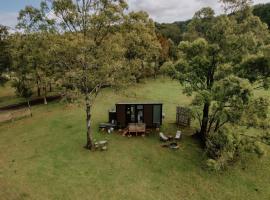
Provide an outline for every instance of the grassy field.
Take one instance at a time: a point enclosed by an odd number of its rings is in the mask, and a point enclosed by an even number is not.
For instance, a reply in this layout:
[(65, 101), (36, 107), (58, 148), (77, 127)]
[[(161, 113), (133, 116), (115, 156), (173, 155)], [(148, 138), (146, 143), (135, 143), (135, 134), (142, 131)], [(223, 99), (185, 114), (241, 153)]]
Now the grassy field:
[(82, 199), (97, 200), (102, 199), (119, 200), (123, 199), (140, 200), (171, 200), (175, 199), (213, 200), (241, 199), (250, 200), (270, 200), (270, 159), (269, 155), (260, 159), (252, 156), (226, 171), (221, 173), (211, 172), (204, 169), (205, 156), (197, 141), (190, 137), (191, 130), (184, 130), (185, 135), (181, 143), (180, 150), (176, 151), (161, 148), (160, 143), (156, 134), (143, 138), (127, 138), (116, 134), (108, 135), (97, 131), (98, 122), (107, 121), (107, 112), (116, 102), (128, 100), (145, 101), (160, 101), (164, 103), (166, 118), (163, 128), (166, 133), (174, 134), (176, 129), (173, 124), (175, 117), (175, 106), (180, 105), (188, 105), (191, 99), (184, 96), (178, 83), (165, 78), (160, 78), (156, 80), (150, 80), (121, 92), (115, 92), (107, 89), (98, 96), (93, 112), (93, 128), (96, 139), (108, 139), (110, 149), (106, 152), (88, 152), (83, 147), (86, 139), (85, 132), (85, 119), (83, 108), (73, 105), (71, 106), (55, 103), (44, 106), (33, 107), (33, 117), (11, 123), (0, 125), (0, 199), (6, 200), (13, 199), (67, 199), (78, 200)]

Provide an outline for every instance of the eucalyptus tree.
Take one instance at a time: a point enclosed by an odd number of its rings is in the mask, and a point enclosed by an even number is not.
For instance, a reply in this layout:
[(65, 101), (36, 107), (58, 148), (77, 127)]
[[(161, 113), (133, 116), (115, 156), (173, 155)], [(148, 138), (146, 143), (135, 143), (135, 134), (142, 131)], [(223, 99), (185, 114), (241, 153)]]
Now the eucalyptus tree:
[(8, 38), (9, 37), (8, 28), (4, 26), (0, 25), (0, 84), (6, 83), (7, 79), (4, 75), (8, 70), (10, 68), (11, 62), (10, 58), (9, 43), (10, 42)]
[[(224, 125), (229, 124), (239, 124), (242, 119), (245, 112), (254, 100), (253, 92), (254, 86), (253, 82), (264, 84), (261, 86), (267, 86), (269, 79), (269, 63), (263, 53), (269, 46), (269, 33), (266, 25), (261, 22), (259, 18), (254, 16), (247, 5), (237, 14), (228, 16), (224, 15), (214, 17), (214, 11), (210, 8), (204, 8), (195, 14), (189, 26), (188, 32), (185, 35), (187, 41), (181, 42), (179, 46), (181, 53), (181, 57), (175, 65), (173, 76), (179, 79), (181, 83), (185, 86), (185, 92), (190, 95), (195, 93), (195, 97), (193, 103), (194, 113), (200, 124), (200, 134), (205, 141), (212, 132), (219, 132)], [(262, 118), (266, 116), (267, 109), (262, 109)], [(267, 108), (267, 102), (264, 101), (264, 108)], [(249, 73), (254, 70), (254, 74)], [(242, 16), (244, 11), (245, 17)], [(256, 67), (253, 62), (257, 63)], [(262, 101), (256, 101), (258, 103)]]
[(184, 92), (188, 95), (194, 95), (192, 106), (194, 117), (198, 120), (200, 128), (198, 133), (205, 145), (208, 153), (211, 157), (223, 163), (229, 161), (234, 160), (239, 154), (241, 150), (250, 147), (254, 148), (258, 145), (250, 145), (245, 142), (245, 136), (237, 133), (229, 128), (235, 126), (242, 126), (246, 127), (259, 125), (255, 120), (265, 120), (267, 117), (269, 102), (265, 99), (256, 97), (253, 91), (258, 88), (268, 88), (270, 67), (269, 62), (269, 49), (270, 37), (267, 25), (262, 23), (259, 18), (254, 16), (248, 4), (236, 4), (237, 12), (229, 15), (215, 16), (214, 10), (208, 7), (196, 12), (192, 20), (188, 26), (188, 30), (185, 34), (185, 40), (179, 44), (180, 58), (173, 67), (164, 66), (164, 70), (179, 81), (184, 87)]
[(243, 11), (247, 6), (251, 6), (253, 2), (253, 0), (219, 0), (223, 5), (224, 11), (228, 14), (234, 13), (239, 11)]
[(124, 68), (123, 62), (125, 62), (124, 56), (123, 39), (120, 27), (124, 20), (124, 12), (127, 7), (126, 1), (120, 0), (78, 0), (74, 1), (70, 0), (54, 0), (46, 2), (56, 21), (56, 25), (61, 33), (61, 35), (52, 52), (59, 60), (57, 63), (58, 69), (62, 70), (63, 83), (68, 84), (70, 89), (71, 88), (84, 96), (86, 119), (86, 143), (85, 147), (88, 149), (93, 149), (93, 138), (91, 128), (91, 118), (93, 104), (96, 97), (104, 85), (118, 85), (122, 80), (127, 78)]
[(29, 59), (23, 61), (28, 61), (28, 63), (19, 63), (19, 67), (23, 67), (26, 65), (31, 65), (31, 75), (33, 79), (35, 79), (37, 90), (38, 96), (42, 95), (41, 94), (41, 89), (43, 89), (44, 104), (47, 104), (46, 98), (47, 94), (47, 89), (51, 84), (53, 77), (54, 72), (53, 65), (50, 65), (50, 58), (49, 51), (52, 44), (51, 39), (56, 30), (55, 23), (55, 19), (51, 18), (46, 2), (41, 2), (39, 9), (31, 6), (27, 6), (19, 12), (17, 28), (21, 33), (20, 40), (24, 40), (24, 43), (27, 47), (29, 52), (20, 52), (23, 53), (28, 53)]
[(161, 46), (156, 35), (155, 30), (155, 25), (152, 19), (151, 20), (146, 12), (130, 12), (125, 18), (125, 20), (122, 26), (123, 28), (123, 33), (125, 41), (125, 45), (126, 51), (125, 56), (128, 62), (127, 65), (130, 69), (131, 74), (135, 79), (137, 81), (147, 76), (150, 76), (155, 74), (161, 49)]

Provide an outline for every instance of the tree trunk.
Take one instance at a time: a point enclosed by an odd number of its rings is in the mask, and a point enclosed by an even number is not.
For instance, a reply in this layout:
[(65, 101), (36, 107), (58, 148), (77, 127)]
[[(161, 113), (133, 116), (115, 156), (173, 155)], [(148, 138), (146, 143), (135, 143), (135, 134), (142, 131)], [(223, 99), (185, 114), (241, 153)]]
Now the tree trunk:
[(48, 88), (44, 87), (44, 104), (47, 105), (47, 97), (46, 99), (47, 93), (47, 89)]
[(93, 147), (93, 141), (91, 129), (91, 106), (87, 97), (86, 104), (86, 123), (87, 127), (86, 125), (87, 131), (87, 142), (85, 146), (85, 148), (91, 150)]
[(38, 83), (37, 84), (37, 94), (39, 98), (41, 95), (41, 90)]
[(203, 140), (205, 140), (207, 136), (208, 133), (207, 132), (208, 123), (209, 119), (209, 109), (210, 105), (209, 102), (206, 102), (204, 105), (203, 113), (203, 117), (201, 127), (200, 134)]
[(49, 86), (49, 91), (52, 92), (52, 83), (50, 83)]
[(220, 123), (220, 119), (219, 121), (218, 119), (215, 127), (214, 132), (217, 132), (219, 128)]
[(30, 112), (30, 116), (32, 117), (32, 113), (30, 104), (30, 100), (28, 98), (27, 100), (28, 108)]

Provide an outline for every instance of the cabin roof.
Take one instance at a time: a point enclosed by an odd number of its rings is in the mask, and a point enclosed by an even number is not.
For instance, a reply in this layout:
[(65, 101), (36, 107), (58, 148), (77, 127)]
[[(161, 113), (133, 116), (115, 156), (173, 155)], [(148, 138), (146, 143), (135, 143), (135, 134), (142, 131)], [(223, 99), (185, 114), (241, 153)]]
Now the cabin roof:
[(116, 103), (116, 105), (161, 105), (164, 103), (156, 102), (118, 102), (120, 103)]

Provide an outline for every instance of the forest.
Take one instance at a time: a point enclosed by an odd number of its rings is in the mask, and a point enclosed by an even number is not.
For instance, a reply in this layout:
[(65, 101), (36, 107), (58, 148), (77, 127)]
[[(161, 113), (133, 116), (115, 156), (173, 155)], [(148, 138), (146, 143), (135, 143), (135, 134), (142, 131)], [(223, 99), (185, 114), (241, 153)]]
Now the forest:
[[(171, 39), (175, 44), (179, 44), (180, 41), (183, 40), (183, 36), (182, 36), (187, 30), (187, 26), (191, 20), (187, 20), (185, 21), (178, 21), (171, 23), (156, 23), (156, 32), (164, 37), (168, 39)], [(267, 4), (258, 4), (253, 6), (253, 11), (252, 11), (254, 15), (259, 17), (263, 23), (266, 23), (270, 28), (270, 3), (265, 3)]]

